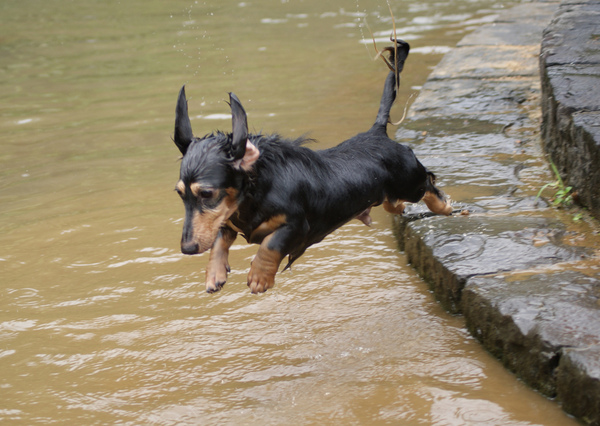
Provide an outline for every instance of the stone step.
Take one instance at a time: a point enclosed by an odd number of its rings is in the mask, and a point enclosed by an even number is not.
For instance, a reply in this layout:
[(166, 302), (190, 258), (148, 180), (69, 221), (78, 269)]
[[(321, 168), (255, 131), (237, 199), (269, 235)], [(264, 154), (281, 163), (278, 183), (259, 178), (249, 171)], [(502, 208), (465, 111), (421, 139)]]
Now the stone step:
[[(456, 213), (449, 217), (431, 216), (419, 205), (409, 207), (404, 216), (394, 218), (394, 228), (401, 249), (428, 284), (436, 297), (449, 312), (465, 315), (467, 328), (492, 353), (529, 385), (562, 404), (563, 408), (585, 423), (600, 425), (600, 238), (598, 222), (588, 217), (574, 223), (572, 213), (554, 208), (536, 195), (543, 185), (554, 180), (541, 149), (541, 88), (539, 76), (539, 54), (543, 33), (560, 5), (555, 2), (533, 2), (521, 4), (500, 14), (494, 23), (484, 25), (463, 39), (436, 67), (412, 106), (406, 121), (398, 130), (396, 139), (412, 147), (422, 162), (437, 175), (439, 186), (455, 199)], [(599, 129), (596, 112), (573, 110), (570, 128), (582, 140), (575, 146), (589, 154)], [(561, 87), (589, 94), (579, 99), (587, 105), (600, 86), (585, 88), (594, 81), (587, 70), (585, 79), (577, 80), (577, 87), (560, 83)], [(575, 77), (556, 64), (554, 82)], [(589, 168), (578, 171), (600, 190)], [(570, 153), (561, 152), (562, 159), (568, 160)], [(578, 97), (570, 97), (569, 101), (577, 105)], [(547, 57), (558, 62), (559, 54)], [(582, 0), (587, 5), (598, 2)], [(572, 3), (560, 7), (574, 8)]]

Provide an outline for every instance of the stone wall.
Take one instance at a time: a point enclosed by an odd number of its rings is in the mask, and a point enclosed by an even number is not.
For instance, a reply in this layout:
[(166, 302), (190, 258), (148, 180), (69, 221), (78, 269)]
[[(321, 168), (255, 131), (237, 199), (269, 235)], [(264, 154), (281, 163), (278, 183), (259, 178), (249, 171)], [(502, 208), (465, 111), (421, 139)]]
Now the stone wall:
[(542, 88), (542, 111), (543, 115), (542, 134), (544, 148), (558, 169), (566, 185), (572, 186), (577, 194), (577, 200), (588, 208), (595, 218), (600, 219), (600, 0), (582, 0), (578, 1), (568, 0), (561, 3), (557, 12), (543, 35), (540, 59), (540, 69)]

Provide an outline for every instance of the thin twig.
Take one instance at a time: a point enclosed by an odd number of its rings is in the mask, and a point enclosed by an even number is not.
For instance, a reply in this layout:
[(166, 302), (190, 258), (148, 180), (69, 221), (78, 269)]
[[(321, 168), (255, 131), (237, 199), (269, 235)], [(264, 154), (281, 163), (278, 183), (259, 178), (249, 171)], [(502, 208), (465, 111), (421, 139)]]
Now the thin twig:
[(412, 99), (415, 95), (413, 92), (412, 95), (411, 93), (406, 101), (404, 109), (402, 118), (397, 122), (392, 122), (390, 121), (391, 124), (396, 126), (401, 124), (405, 119), (407, 114), (408, 106), (410, 99)]

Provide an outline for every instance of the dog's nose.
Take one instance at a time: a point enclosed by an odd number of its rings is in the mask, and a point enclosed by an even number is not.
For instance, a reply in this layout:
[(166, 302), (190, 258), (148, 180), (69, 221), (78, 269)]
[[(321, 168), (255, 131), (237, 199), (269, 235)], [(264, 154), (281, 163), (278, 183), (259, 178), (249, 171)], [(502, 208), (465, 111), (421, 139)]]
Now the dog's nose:
[(181, 250), (183, 254), (187, 254), (190, 255), (197, 254), (199, 250), (199, 246), (198, 243), (194, 242), (189, 242), (191, 243), (182, 243), (181, 246)]

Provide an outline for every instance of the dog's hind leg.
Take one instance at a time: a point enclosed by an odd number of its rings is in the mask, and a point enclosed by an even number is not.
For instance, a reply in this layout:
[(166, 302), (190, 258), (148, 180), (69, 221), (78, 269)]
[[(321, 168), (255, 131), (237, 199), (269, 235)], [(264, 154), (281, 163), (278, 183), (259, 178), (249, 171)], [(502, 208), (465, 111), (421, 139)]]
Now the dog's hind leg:
[(404, 202), (401, 200), (396, 200), (395, 202), (391, 202), (386, 198), (382, 204), (383, 208), (388, 212), (394, 214), (401, 214), (404, 212), (405, 208)]
[(437, 214), (445, 215), (449, 215), (452, 213), (453, 209), (452, 205), (449, 202), (433, 192), (426, 192), (423, 198), (423, 200), (429, 209), (431, 211)]
[(422, 199), (425, 203), (429, 209), (431, 211), (437, 214), (448, 215), (452, 213), (453, 209), (449, 199), (447, 199), (439, 189), (435, 185), (435, 176), (432, 172), (427, 172), (426, 190), (424, 195)]
[(230, 272), (230, 267), (228, 261), (229, 248), (233, 243), (237, 236), (237, 232), (227, 227), (220, 228), (220, 230), (216, 240), (213, 244), (210, 254), (206, 272), (206, 291), (209, 293), (217, 292), (223, 287), (226, 281), (228, 272)]

